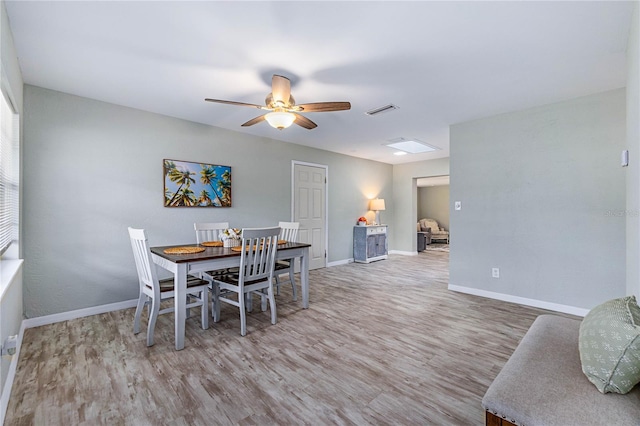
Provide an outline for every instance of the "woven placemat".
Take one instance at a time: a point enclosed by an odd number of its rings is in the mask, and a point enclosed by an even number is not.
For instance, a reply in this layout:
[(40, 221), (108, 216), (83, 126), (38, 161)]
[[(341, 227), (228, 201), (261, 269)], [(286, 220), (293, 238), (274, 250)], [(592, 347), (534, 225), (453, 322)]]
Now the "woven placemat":
[(223, 242), (221, 241), (209, 241), (207, 242), (202, 242), (201, 245), (207, 247), (223, 247)]
[(167, 254), (190, 254), (197, 253), (205, 251), (205, 247), (184, 246), (182, 247), (175, 247), (164, 249), (164, 253)]
[[(241, 246), (237, 246), (235, 247), (231, 247), (232, 252), (233, 251), (240, 252), (242, 251), (242, 247)], [(286, 240), (278, 240), (277, 243), (279, 245), (285, 244), (289, 242)], [(249, 246), (244, 247), (247, 251), (249, 250)], [(255, 251), (255, 247), (254, 245), (254, 249)]]

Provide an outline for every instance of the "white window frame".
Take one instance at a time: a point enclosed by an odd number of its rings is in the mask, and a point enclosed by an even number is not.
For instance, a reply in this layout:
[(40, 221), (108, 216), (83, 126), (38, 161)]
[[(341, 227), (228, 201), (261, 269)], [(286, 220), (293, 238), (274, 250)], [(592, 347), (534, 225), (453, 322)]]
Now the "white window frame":
[[(1, 103), (0, 122), (0, 221), (0, 256), (5, 257), (8, 250), (18, 242), (19, 217), (19, 195), (20, 189), (19, 185), (20, 167), (19, 142), (19, 115), (9, 91), (3, 83), (0, 88)], [(8, 257), (17, 258), (17, 254)], [(4, 131), (9, 128), (9, 132)]]

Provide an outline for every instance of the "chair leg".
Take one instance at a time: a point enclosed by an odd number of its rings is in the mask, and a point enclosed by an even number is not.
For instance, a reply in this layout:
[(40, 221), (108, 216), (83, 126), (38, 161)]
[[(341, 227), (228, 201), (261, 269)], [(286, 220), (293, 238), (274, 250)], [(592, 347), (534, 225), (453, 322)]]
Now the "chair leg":
[(297, 293), (295, 280), (295, 276), (294, 272), (293, 267), (292, 267), (289, 272), (289, 275), (292, 288), (293, 300), (296, 301), (297, 301)]
[(246, 308), (247, 312), (252, 312), (252, 297), (251, 293), (247, 293), (245, 294), (245, 298)]
[(159, 310), (160, 300), (152, 299), (149, 322), (148, 326), (147, 335), (147, 346), (153, 346), (154, 342), (154, 333), (156, 321), (159, 315)]
[(214, 323), (220, 322), (220, 305), (221, 305), (219, 297), (220, 297), (220, 290), (219, 285), (214, 283), (212, 286), (212, 299), (211, 306)]
[(261, 303), (261, 311), (264, 312), (266, 311), (267, 307), (267, 297), (268, 299), (267, 293), (264, 292), (264, 289), (260, 291)]
[(209, 317), (208, 308), (209, 302), (208, 287), (205, 287), (201, 293), (201, 299), (202, 303), (201, 308), (201, 319), (202, 329), (207, 330), (209, 327)]
[(241, 336), (246, 336), (246, 319), (245, 304), (245, 300), (246, 294), (239, 294), (238, 297), (240, 316), (241, 332)]
[(280, 295), (280, 281), (279, 276), (276, 272), (275, 276), (276, 284), (276, 294), (279, 295)]
[(275, 303), (275, 299), (273, 287), (272, 285), (268, 287), (268, 296), (270, 308), (271, 316), (271, 323), (276, 325), (277, 321), (277, 313)]
[(140, 331), (140, 325), (142, 310), (143, 310), (146, 303), (147, 296), (141, 293), (139, 297), (134, 317), (134, 334), (138, 334)]

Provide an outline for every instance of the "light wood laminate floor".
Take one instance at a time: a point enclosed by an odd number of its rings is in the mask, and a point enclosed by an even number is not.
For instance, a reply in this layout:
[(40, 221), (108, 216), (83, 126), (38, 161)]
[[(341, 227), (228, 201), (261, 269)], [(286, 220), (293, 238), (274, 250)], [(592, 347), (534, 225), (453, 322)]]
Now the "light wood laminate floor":
[(310, 272), (310, 309), (304, 310), (294, 301), (286, 284), (277, 298), (278, 324), (270, 325), (269, 312), (260, 312), (259, 305), (247, 318), (248, 334), (244, 338), (239, 335), (239, 317), (236, 307), (223, 305), (222, 322), (202, 331), (197, 312), (187, 321), (184, 351), (174, 351), (173, 314), (161, 316), (156, 326), (155, 347), (145, 347), (146, 330), (135, 336), (132, 331), (134, 308), (26, 330), (6, 417), (5, 425), (70, 425), (74, 424), (137, 425), (305, 425), (484, 425), (481, 398), (536, 316), (547, 311), (448, 291), (448, 252), (424, 252), (417, 256), (392, 256), (387, 260), (366, 264), (349, 264)]

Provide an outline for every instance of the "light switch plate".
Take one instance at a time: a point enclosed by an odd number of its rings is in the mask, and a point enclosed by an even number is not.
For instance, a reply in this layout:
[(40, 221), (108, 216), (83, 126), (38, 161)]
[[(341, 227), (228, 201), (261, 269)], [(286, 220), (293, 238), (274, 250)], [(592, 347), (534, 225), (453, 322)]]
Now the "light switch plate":
[(455, 211), (456, 210), (461, 210), (461, 203), (460, 201), (456, 201), (454, 204)]

